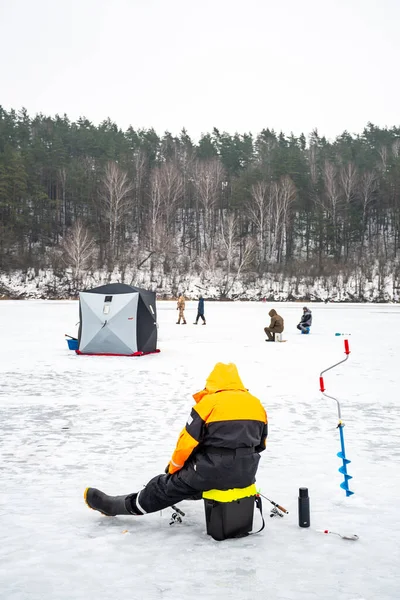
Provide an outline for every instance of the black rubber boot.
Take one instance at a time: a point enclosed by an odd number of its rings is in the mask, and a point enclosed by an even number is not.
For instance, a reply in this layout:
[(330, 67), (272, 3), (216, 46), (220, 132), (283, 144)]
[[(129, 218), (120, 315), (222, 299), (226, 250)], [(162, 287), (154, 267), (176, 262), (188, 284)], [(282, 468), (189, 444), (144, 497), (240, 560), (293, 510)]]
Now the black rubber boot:
[[(91, 509), (96, 510), (107, 516), (110, 516), (136, 514), (127, 509), (126, 503), (126, 499), (130, 498), (135, 495), (133, 494), (122, 496), (109, 496), (95, 488), (87, 487), (84, 493), (84, 498), (86, 503)], [(127, 505), (131, 506), (130, 501)]]

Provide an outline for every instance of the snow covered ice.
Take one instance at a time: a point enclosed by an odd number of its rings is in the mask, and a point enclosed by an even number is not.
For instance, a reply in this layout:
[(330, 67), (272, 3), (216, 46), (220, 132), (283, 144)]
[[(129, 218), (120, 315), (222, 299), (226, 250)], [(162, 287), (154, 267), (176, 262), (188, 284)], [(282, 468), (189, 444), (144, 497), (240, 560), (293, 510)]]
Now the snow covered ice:
[[(313, 304), (313, 333), (305, 337), (294, 328), (300, 319), (302, 304), (232, 303), (205, 303), (207, 326), (193, 325), (197, 302), (187, 302), (187, 326), (176, 325), (176, 302), (158, 302), (159, 344), (162, 353), (138, 358), (116, 357), (80, 357), (69, 351), (63, 334), (77, 334), (78, 302), (4, 301), (0, 303), (0, 453), (0, 600), (151, 599), (186, 600), (235, 598), (245, 600), (261, 597), (273, 600), (384, 600), (400, 598), (399, 554), (400, 438), (400, 306), (390, 305)], [(108, 518), (88, 509), (83, 500), (84, 487), (95, 486), (112, 495), (138, 491), (150, 477), (164, 470), (193, 403), (191, 394), (203, 388), (207, 376), (217, 361), (236, 363), (245, 386), (265, 404), (269, 420), (269, 438), (260, 463), (257, 484), (262, 493), (291, 511), (285, 518), (268, 518), (270, 506), (265, 500), (266, 529), (258, 535), (218, 543), (206, 535), (203, 502), (184, 502), (179, 505), (186, 514), (182, 524), (169, 525), (172, 509), (142, 517)], [(348, 485), (355, 495), (347, 499), (341, 484), (336, 404), (319, 394), (319, 372), (344, 357), (343, 337), (335, 337), (335, 332), (351, 333), (349, 361), (325, 375), (326, 392), (341, 401), (349, 474), (353, 476)], [(263, 330), (272, 307), (285, 318), (284, 344), (266, 344)], [(297, 523), (297, 494), (300, 486), (309, 487), (312, 527), (302, 530)], [(317, 532), (318, 528), (359, 535), (357, 543)], [(255, 511), (255, 527), (260, 517)]]

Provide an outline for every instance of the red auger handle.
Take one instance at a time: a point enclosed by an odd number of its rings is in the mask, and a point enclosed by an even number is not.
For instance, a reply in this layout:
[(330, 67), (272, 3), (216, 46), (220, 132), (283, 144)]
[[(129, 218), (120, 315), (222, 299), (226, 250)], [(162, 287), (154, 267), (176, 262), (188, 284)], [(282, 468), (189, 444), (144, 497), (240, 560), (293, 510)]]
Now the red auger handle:
[(345, 354), (348, 355), (350, 354), (349, 346), (349, 342), (346, 338), (344, 341), (345, 350)]
[(320, 381), (320, 391), (323, 392), (325, 391), (324, 382), (322, 375), (319, 379)]

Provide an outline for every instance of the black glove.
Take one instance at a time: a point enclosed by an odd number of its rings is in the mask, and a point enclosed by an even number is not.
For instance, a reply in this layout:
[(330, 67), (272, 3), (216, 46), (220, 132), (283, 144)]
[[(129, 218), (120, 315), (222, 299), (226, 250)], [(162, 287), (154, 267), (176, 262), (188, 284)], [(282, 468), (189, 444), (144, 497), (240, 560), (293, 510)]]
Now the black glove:
[(169, 474), (169, 462), (164, 471), (165, 474)]

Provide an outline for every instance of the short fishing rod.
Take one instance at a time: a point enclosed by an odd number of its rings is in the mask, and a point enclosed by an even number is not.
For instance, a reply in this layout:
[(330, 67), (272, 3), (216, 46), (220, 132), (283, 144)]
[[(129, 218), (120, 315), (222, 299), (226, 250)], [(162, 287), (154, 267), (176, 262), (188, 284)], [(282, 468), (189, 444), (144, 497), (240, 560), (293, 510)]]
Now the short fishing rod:
[(270, 516), (278, 515), (282, 517), (285, 516), (278, 511), (280, 511), (285, 514), (289, 514), (289, 511), (282, 506), (275, 502), (259, 492), (256, 494), (262, 497), (272, 504), (275, 508), (273, 511)]

